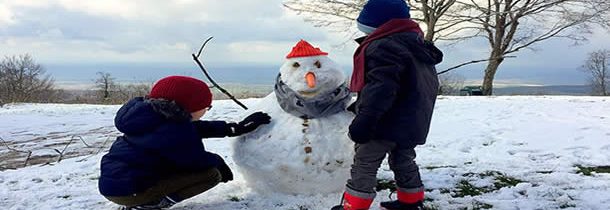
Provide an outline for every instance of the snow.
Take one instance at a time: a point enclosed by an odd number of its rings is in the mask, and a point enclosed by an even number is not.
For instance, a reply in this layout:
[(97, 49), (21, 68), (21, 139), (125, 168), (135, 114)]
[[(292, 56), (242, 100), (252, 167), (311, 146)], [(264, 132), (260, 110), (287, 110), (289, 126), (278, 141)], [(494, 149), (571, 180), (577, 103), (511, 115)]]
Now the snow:
[[(505, 97), (439, 97), (434, 115), (431, 132), (426, 145), (417, 148), (417, 160), (427, 192), (427, 205), (439, 209), (470, 209), (488, 207), (495, 209), (610, 209), (610, 174), (598, 173), (588, 176), (578, 173), (575, 165), (592, 166), (610, 166), (610, 98), (598, 97), (540, 96), (509, 96)], [(15, 170), (0, 170), (0, 208), (5, 209), (108, 209), (117, 207), (98, 194), (97, 183), (101, 155), (92, 150), (80, 156), (44, 165), (33, 165)], [(0, 108), (0, 136), (14, 148), (31, 150), (35, 153), (54, 149), (53, 141), (65, 142), (73, 135), (79, 135), (91, 142), (103, 142), (106, 138), (117, 134), (113, 127), (113, 119), (117, 106), (46, 104), (14, 104)], [(235, 181), (220, 185), (209, 191), (177, 205), (174, 209), (328, 209), (340, 201), (340, 193), (319, 193), (295, 195), (268, 191), (264, 192), (252, 190), (233, 159), (235, 138), (204, 140), (207, 148), (222, 155), (235, 173)], [(214, 101), (214, 108), (204, 118), (237, 121), (247, 113), (230, 101)], [(484, 175), (494, 171), (521, 181), (515, 185), (492, 189), (497, 177)], [(490, 190), (479, 195), (459, 195), (459, 183), (465, 183)], [(0, 164), (4, 165), (14, 159), (24, 160), (0, 145)], [(386, 162), (380, 170), (378, 178), (392, 178)], [(373, 210), (379, 202), (388, 200), (388, 189), (378, 193)], [(263, 99), (246, 99), (245, 104), (254, 108)], [(71, 151), (84, 149), (82, 144), (73, 144), (66, 150)], [(339, 125), (327, 126), (329, 131), (345, 129)]]
[[(32, 151), (31, 164), (44, 163), (45, 157), (59, 155), (54, 149), (61, 151), (66, 149), (66, 156), (70, 157), (97, 152), (104, 143), (110, 145), (113, 137), (120, 134), (113, 126), (114, 115), (120, 106), (87, 105), (77, 104), (26, 104), (12, 105), (8, 104), (0, 108), (0, 137), (8, 142), (9, 147), (22, 151)], [(0, 159), (2, 163), (0, 167), (13, 167), (24, 164), (27, 153), (8, 153), (7, 148), (0, 144)], [(14, 155), (19, 158), (5, 160), (7, 155)], [(73, 138), (73, 142), (69, 143)]]

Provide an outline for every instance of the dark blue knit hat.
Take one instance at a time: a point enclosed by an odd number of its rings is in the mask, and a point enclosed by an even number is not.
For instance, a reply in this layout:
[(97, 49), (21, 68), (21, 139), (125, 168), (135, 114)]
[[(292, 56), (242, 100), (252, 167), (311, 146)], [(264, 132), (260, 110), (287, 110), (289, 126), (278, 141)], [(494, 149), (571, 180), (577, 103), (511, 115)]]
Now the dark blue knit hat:
[(377, 28), (392, 19), (401, 19), (410, 18), (410, 8), (404, 0), (369, 0), (364, 6), (357, 20), (361, 24), (373, 28)]

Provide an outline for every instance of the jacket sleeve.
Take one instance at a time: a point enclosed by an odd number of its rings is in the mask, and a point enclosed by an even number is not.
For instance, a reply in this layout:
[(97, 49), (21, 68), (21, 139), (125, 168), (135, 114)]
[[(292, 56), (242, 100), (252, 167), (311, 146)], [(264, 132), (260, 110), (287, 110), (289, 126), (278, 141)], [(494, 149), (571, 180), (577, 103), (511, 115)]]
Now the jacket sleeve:
[(202, 142), (201, 139), (196, 139), (196, 137), (192, 137), (192, 138), (188, 140), (171, 147), (161, 150), (162, 155), (170, 161), (179, 168), (185, 170), (193, 171), (204, 170), (210, 168), (219, 166), (220, 164), (224, 162), (222, 158), (219, 155), (206, 151)]
[(361, 91), (357, 109), (358, 111), (357, 115), (366, 115), (363, 116), (376, 121), (372, 122), (374, 127), (380, 118), (392, 107), (400, 89), (401, 72), (404, 67), (404, 59), (402, 59), (401, 53), (408, 53), (400, 50), (396, 45), (392, 45), (391, 41), (387, 40), (382, 40), (377, 43), (372, 43), (367, 50), (366, 59), (367, 64), (365, 79), (366, 83)]
[(193, 122), (192, 122), (201, 138), (220, 138), (228, 136), (233, 133), (231, 126), (231, 125), (223, 121), (195, 121)]

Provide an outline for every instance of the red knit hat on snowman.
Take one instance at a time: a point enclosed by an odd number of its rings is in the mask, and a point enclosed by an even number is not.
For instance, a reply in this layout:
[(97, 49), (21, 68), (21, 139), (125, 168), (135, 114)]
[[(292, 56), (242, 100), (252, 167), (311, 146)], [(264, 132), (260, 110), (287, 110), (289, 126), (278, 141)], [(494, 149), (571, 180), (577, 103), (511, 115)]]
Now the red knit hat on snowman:
[(313, 56), (328, 55), (328, 53), (327, 52), (323, 52), (320, 48), (317, 48), (311, 45), (311, 44), (304, 40), (300, 40), (292, 49), (292, 50), (286, 57), (287, 59), (299, 57), (308, 57)]
[(176, 102), (181, 107), (190, 113), (195, 112), (210, 107), (212, 100), (212, 94), (207, 84), (199, 79), (183, 76), (168, 76), (155, 83), (148, 96), (150, 98), (171, 100)]

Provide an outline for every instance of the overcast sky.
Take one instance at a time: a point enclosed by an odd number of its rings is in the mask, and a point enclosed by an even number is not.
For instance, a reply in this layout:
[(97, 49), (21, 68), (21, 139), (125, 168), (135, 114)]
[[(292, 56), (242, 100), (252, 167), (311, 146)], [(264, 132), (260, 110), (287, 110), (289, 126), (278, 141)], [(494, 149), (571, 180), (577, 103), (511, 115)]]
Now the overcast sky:
[[(193, 66), (190, 56), (207, 36), (216, 37), (206, 50), (205, 59), (209, 65), (226, 66), (279, 66), (293, 45), (302, 38), (326, 51), (347, 70), (351, 67), (351, 56), (356, 44), (349, 44), (342, 49), (334, 47), (346, 39), (345, 35), (314, 27), (295, 14), (283, 8), (280, 0), (132, 0), (49, 0), (45, 1), (25, 0), (0, 0), (0, 56), (31, 53), (42, 65), (59, 66), (99, 65), (113, 63), (148, 64), (162, 63), (166, 65)], [(506, 60), (498, 74), (499, 82), (542, 84), (584, 84), (584, 75), (577, 70), (589, 51), (602, 48), (610, 49), (610, 37), (606, 31), (599, 30), (591, 38), (590, 42), (580, 46), (571, 46), (570, 42), (562, 40), (550, 41), (538, 46), (538, 52), (524, 51), (517, 54), (518, 58)], [(486, 57), (487, 47), (480, 42), (473, 41), (454, 46), (440, 46), (445, 53), (446, 58), (439, 70), (462, 62)], [(456, 71), (471, 80), (482, 77), (482, 65), (474, 65)]]

